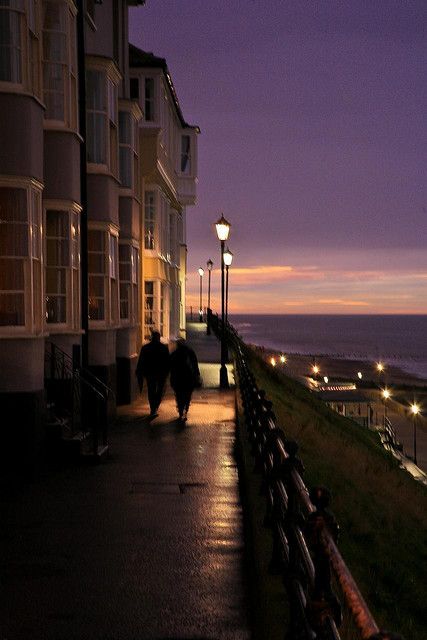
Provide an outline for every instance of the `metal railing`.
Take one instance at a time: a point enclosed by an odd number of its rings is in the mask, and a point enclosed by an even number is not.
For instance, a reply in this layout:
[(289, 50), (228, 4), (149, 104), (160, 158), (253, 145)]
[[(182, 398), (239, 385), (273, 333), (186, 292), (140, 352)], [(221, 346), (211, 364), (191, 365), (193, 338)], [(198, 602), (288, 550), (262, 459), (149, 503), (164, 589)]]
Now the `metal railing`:
[(80, 353), (78, 347), (73, 350), (73, 358), (52, 342), (47, 342), (45, 352), (45, 383), (47, 395), (47, 401), (56, 417), (63, 419), (67, 427), (67, 434), (70, 439), (80, 436), (90, 442), (89, 451), (92, 455), (97, 455), (107, 447), (108, 431), (108, 404), (115, 392), (90, 371), (80, 366)]
[[(304, 469), (302, 462), (297, 456), (298, 446), (296, 442), (286, 439), (285, 433), (277, 426), (272, 404), (258, 386), (247, 362), (246, 352), (247, 348), (234, 329), (228, 324), (227, 329), (228, 345), (234, 352), (243, 413), (257, 468), (263, 475), (263, 486), (267, 499), (266, 524), (272, 529), (273, 537), (272, 569), (281, 573), (290, 600), (291, 624), (287, 637), (293, 640), (402, 640), (401, 636), (380, 630), (337, 546), (339, 528), (333, 514), (329, 511), (330, 493), (325, 487), (315, 487), (309, 492), (302, 477)], [(218, 330), (220, 323), (215, 317), (212, 329)]]

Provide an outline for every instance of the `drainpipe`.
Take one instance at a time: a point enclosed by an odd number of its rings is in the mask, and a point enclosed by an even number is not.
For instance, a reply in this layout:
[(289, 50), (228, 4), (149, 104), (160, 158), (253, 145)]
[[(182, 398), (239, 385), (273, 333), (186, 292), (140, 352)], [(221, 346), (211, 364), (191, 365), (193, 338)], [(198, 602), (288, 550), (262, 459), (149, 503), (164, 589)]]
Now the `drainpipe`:
[(89, 338), (88, 334), (89, 326), (88, 318), (89, 314), (88, 303), (88, 229), (87, 196), (87, 177), (86, 164), (87, 160), (86, 139), (86, 96), (85, 73), (85, 19), (84, 0), (77, 0), (77, 51), (79, 106), (79, 132), (81, 137), (80, 150), (80, 195), (82, 210), (80, 224), (80, 239), (81, 245), (80, 258), (81, 280), (81, 327), (83, 332), (82, 337), (82, 366), (87, 369), (88, 363), (88, 346)]

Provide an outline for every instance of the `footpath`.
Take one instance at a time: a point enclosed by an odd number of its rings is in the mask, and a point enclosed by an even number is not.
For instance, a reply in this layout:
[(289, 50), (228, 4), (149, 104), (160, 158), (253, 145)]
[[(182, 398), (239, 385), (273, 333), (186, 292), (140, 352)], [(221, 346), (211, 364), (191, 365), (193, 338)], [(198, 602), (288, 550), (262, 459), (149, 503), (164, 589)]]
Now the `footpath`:
[(215, 337), (205, 335), (206, 326), (189, 325), (188, 341), (195, 349), (199, 358), (204, 385), (194, 393), (187, 423), (178, 423), (173, 395), (169, 389), (156, 419), (149, 421), (146, 395), (130, 406), (120, 408), (117, 421), (110, 434), (110, 453), (102, 462), (71, 467), (46, 474), (28, 487), (13, 490), (2, 498), (0, 518), (0, 640), (90, 640), (250, 639), (248, 585), (245, 573), (242, 512), (239, 498), (237, 469), (233, 455), (235, 431), (235, 391), (219, 391), (219, 344)]

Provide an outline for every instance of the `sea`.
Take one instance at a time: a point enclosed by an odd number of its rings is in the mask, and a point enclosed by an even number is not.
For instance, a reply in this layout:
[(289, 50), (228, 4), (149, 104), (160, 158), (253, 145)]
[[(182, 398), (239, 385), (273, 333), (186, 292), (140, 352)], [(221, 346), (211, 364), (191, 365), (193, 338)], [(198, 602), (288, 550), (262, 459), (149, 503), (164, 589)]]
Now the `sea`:
[(387, 364), (396, 366), (405, 371), (427, 379), (427, 315), (240, 315), (234, 314), (229, 316), (229, 321), (237, 330), (245, 342), (288, 353), (319, 355), (326, 355), (337, 358), (382, 361)]

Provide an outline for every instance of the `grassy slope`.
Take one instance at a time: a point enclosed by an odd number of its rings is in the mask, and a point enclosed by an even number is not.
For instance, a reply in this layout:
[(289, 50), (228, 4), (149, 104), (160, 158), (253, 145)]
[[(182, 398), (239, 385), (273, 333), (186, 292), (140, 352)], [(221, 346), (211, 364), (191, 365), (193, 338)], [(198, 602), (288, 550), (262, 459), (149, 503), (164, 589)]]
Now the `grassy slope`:
[(425, 603), (427, 599), (426, 571), (427, 563), (427, 490), (399, 468), (396, 460), (381, 447), (377, 435), (336, 414), (296, 381), (270, 369), (254, 355), (251, 366), (258, 379), (259, 386), (267, 391), (267, 397), (273, 402), (278, 424), (290, 438), (297, 440), (300, 446), (299, 453), (306, 467), (305, 480), (308, 486), (323, 484), (331, 489), (333, 496), (332, 509), (341, 526), (340, 549), (379, 625), (404, 635), (407, 640), (421, 640), (425, 635)]

